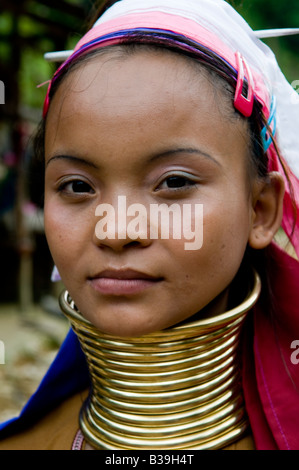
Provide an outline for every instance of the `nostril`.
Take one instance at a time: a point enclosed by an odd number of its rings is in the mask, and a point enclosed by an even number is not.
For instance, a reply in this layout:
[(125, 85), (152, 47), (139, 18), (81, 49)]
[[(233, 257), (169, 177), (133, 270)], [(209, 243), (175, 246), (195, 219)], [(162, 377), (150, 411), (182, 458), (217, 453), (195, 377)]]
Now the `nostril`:
[(128, 246), (132, 247), (136, 247), (141, 246), (141, 243), (138, 241), (134, 241), (136, 240), (132, 241), (126, 244), (128, 245), (125, 246), (130, 247)]

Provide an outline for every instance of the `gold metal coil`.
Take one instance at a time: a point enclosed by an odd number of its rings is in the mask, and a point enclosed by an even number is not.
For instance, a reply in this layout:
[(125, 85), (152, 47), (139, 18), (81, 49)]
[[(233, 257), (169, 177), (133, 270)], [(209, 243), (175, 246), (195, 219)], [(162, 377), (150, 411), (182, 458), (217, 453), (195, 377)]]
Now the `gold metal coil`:
[(94, 407), (94, 416), (106, 418), (110, 423), (114, 422), (128, 426), (147, 428), (157, 428), (169, 426), (179, 426), (182, 422), (186, 424), (190, 423), (194, 426), (207, 426), (207, 423), (211, 423), (219, 421), (220, 417), (231, 411), (231, 409), (236, 409), (242, 404), (243, 398), (241, 394), (234, 396), (233, 392), (228, 392), (219, 399), (202, 406), (194, 407), (185, 411), (180, 412), (177, 410), (173, 413), (152, 414), (145, 417), (139, 408), (138, 413), (121, 412), (107, 407), (97, 407), (98, 403), (94, 395), (91, 399), (91, 403)]
[(240, 332), (248, 311), (257, 301), (261, 288), (259, 276), (254, 272), (253, 286), (243, 302), (237, 307), (223, 314), (189, 323), (138, 338), (127, 338), (115, 337), (99, 332), (79, 312), (66, 291), (60, 298), (61, 308), (70, 321), (72, 326), (78, 337), (88, 363), (92, 386), (90, 396), (82, 408), (80, 416), (80, 424), (83, 434), (91, 445), (99, 449), (217, 449), (229, 444), (244, 433), (248, 425), (244, 405), (241, 385), (239, 351)]
[(111, 449), (127, 450), (140, 449), (169, 449), (173, 450), (178, 449), (194, 449), (198, 450), (205, 449), (217, 449), (227, 445), (245, 432), (248, 427), (248, 423), (243, 410), (237, 415), (233, 416), (213, 427), (208, 428), (203, 432), (193, 432), (171, 438), (164, 436), (158, 437), (155, 439), (150, 439), (140, 436), (134, 438), (130, 437), (125, 433), (114, 433), (103, 427), (100, 433), (95, 433), (93, 429), (97, 429), (97, 424), (90, 413), (85, 413), (84, 408), (80, 418), (81, 428), (88, 441), (96, 448), (108, 450)]
[(90, 414), (98, 427), (103, 428), (110, 432), (118, 435), (122, 435), (134, 437), (139, 436), (140, 438), (145, 437), (152, 439), (157, 439), (163, 437), (171, 438), (185, 435), (196, 432), (204, 432), (212, 427), (217, 427), (222, 423), (233, 417), (237, 418), (241, 414), (243, 418), (244, 410), (240, 405), (240, 400), (236, 399), (230, 402), (225, 406), (217, 410), (216, 412), (203, 417), (199, 417), (194, 412), (194, 419), (190, 420), (182, 419), (177, 421), (180, 424), (167, 424), (163, 426), (154, 425), (154, 423), (151, 425), (143, 426), (136, 422), (131, 424), (116, 420), (111, 417), (107, 418), (98, 408), (92, 401), (90, 404)]
[(204, 393), (204, 394), (211, 393), (214, 388), (220, 385), (225, 380), (229, 378), (234, 373), (234, 368), (230, 367), (223, 372), (207, 382), (202, 383), (198, 385), (186, 388), (176, 389), (174, 384), (174, 388), (166, 391), (155, 391), (148, 389), (146, 393), (141, 390), (137, 391), (133, 391), (129, 390), (124, 387), (118, 388), (114, 387), (108, 382), (103, 386), (103, 381), (100, 377), (96, 376), (91, 373), (91, 377), (93, 379), (93, 387), (96, 391), (101, 393), (105, 396), (111, 397), (142, 404), (142, 403), (173, 402), (180, 400), (185, 400)]
[(167, 376), (163, 381), (163, 374), (159, 374), (159, 376), (151, 378), (153, 380), (141, 380), (145, 377), (135, 376), (136, 381), (126, 380), (123, 376), (121, 379), (107, 378), (103, 375), (101, 376), (100, 370), (96, 370), (92, 367), (93, 376), (98, 378), (101, 382), (103, 386), (110, 387), (110, 386), (116, 389), (123, 389), (127, 392), (132, 392), (140, 390), (155, 392), (156, 391), (175, 391), (188, 388), (191, 388), (203, 383), (205, 384), (210, 379), (217, 377), (233, 363), (234, 358), (233, 356), (228, 358), (220, 364), (204, 372), (193, 374), (188, 376), (182, 372), (182, 377), (179, 373), (172, 377)]
[(155, 376), (159, 376), (160, 374), (172, 376), (177, 371), (181, 371), (185, 370), (187, 375), (192, 371), (209, 369), (212, 364), (220, 363), (224, 358), (230, 355), (237, 347), (238, 343), (236, 334), (234, 336), (233, 341), (227, 341), (220, 347), (216, 348), (218, 353), (207, 353), (207, 352), (194, 355), (193, 357), (183, 358), (166, 362), (158, 362), (155, 364), (151, 363), (149, 364), (140, 362), (136, 363), (125, 360), (123, 362), (117, 361), (105, 360), (85, 349), (85, 352), (90, 361), (90, 363), (96, 369), (100, 367), (103, 371), (103, 375), (114, 377), (134, 377), (135, 375), (146, 380), (150, 377)]
[(185, 400), (175, 400), (166, 402), (165, 400), (156, 403), (152, 400), (149, 402), (142, 401), (142, 408), (137, 401), (119, 400), (100, 394), (93, 390), (93, 394), (101, 407), (122, 412), (128, 414), (132, 413), (146, 415), (155, 415), (159, 414), (166, 415), (174, 415), (181, 412), (201, 407), (201, 409), (205, 407), (207, 412), (216, 407), (226, 400), (226, 394), (230, 396), (234, 387), (235, 377), (231, 377), (226, 382), (221, 383), (219, 387), (215, 387), (207, 393), (204, 393), (200, 395), (197, 394), (192, 397)]
[(178, 351), (163, 353), (158, 353), (150, 355), (138, 353), (127, 353), (115, 351), (111, 354), (109, 350), (95, 348), (94, 345), (89, 345), (85, 340), (85, 352), (91, 360), (95, 360), (96, 364), (100, 364), (104, 366), (112, 367), (117, 370), (123, 370), (127, 371), (131, 368), (138, 370), (146, 369), (149, 372), (155, 372), (162, 367), (165, 370), (172, 370), (175, 366), (183, 364), (188, 365), (198, 364), (199, 361), (208, 360), (218, 357), (221, 352), (226, 350), (234, 345), (238, 342), (237, 329), (225, 338), (219, 339), (207, 345), (203, 345), (188, 349), (185, 353)]

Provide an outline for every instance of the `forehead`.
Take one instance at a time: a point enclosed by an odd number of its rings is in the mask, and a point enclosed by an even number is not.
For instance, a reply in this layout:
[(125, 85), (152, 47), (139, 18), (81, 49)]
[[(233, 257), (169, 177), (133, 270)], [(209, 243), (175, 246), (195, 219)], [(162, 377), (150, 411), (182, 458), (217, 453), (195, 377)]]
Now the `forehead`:
[[(137, 45), (133, 47), (127, 45), (110, 47), (96, 50), (95, 55), (85, 58), (75, 66), (64, 79), (52, 101), (59, 102), (65, 106), (80, 101), (80, 105), (85, 103), (89, 105), (95, 102), (105, 105), (105, 98), (109, 98), (109, 106), (114, 99), (118, 101), (116, 105), (121, 106), (123, 97), (129, 97), (131, 101), (140, 101), (140, 96), (146, 87), (150, 95), (161, 92), (161, 99), (178, 100), (182, 94), (187, 98), (186, 104), (199, 96), (199, 86), (202, 94), (211, 101), (216, 99), (218, 107), (225, 107), (225, 113), (235, 114), (231, 98), (227, 92), (227, 86), (224, 87), (220, 78), (217, 80), (215, 75), (211, 75), (203, 66), (194, 60), (182, 54), (154, 46)], [(112, 93), (116, 86), (118, 93)]]
[(105, 132), (114, 133), (125, 142), (132, 138), (144, 139), (152, 133), (150, 139), (164, 139), (168, 134), (189, 137), (193, 134), (200, 134), (220, 145), (228, 150), (242, 135), (242, 147), (245, 143), (244, 134), (246, 127), (243, 119), (235, 117), (232, 103), (229, 96), (220, 88), (220, 81), (215, 82), (213, 77), (202, 67), (191, 59), (169, 51), (137, 48), (132, 53), (120, 47), (95, 56), (74, 69), (61, 83), (52, 100), (47, 118), (46, 131), (46, 142), (53, 139), (53, 132), (58, 141), (72, 136), (74, 124), (79, 132), (84, 132), (84, 139), (93, 139), (96, 132), (104, 136)]

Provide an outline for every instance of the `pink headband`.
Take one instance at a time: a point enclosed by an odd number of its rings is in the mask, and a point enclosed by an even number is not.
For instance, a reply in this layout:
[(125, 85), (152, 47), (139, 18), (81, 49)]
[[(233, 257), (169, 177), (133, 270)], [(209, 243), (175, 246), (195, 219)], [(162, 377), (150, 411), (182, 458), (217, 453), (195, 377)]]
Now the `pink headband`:
[[(249, 117), (252, 111), (254, 96), (262, 104), (264, 113), (267, 117), (269, 114), (269, 98), (262, 79), (258, 73), (250, 69), (246, 61), (238, 51), (233, 52), (214, 34), (190, 19), (160, 12), (144, 12), (146, 13), (131, 14), (105, 22), (104, 24), (99, 24), (90, 29), (77, 44), (72, 55), (61, 66), (56, 72), (49, 86), (44, 108), (44, 117), (46, 116), (49, 106), (49, 95), (52, 83), (67, 65), (79, 55), (95, 47), (104, 47), (108, 45), (120, 43), (122, 37), (121, 32), (135, 31), (139, 29), (146, 30), (154, 30), (174, 33), (186, 37), (191, 40), (206, 47), (223, 59), (237, 71), (238, 75), (234, 104), (235, 106), (244, 116)], [(248, 89), (247, 96), (242, 95), (243, 83), (246, 78), (248, 85)]]

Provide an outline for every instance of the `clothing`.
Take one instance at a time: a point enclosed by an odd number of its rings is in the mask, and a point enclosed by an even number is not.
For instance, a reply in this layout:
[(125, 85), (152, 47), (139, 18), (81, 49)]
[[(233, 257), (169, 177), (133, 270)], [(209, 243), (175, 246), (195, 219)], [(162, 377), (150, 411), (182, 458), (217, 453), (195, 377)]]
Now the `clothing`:
[(5, 440), (0, 443), (0, 450), (71, 450), (72, 445), (78, 426), (78, 415), (83, 402), (88, 392), (79, 392), (69, 398), (43, 417), (37, 424), (30, 427), (28, 431), (23, 432)]
[(299, 338), (299, 305), (298, 301), (299, 267), (298, 261), (273, 245), (269, 269), (273, 296), (274, 311), (271, 317), (259, 302), (255, 309), (253, 327), (253, 344), (247, 343), (244, 359), (243, 382), (246, 406), (256, 443), (257, 449), (266, 449), (299, 450), (299, 437), (297, 426), (299, 415), (299, 364), (292, 360), (292, 342)]

